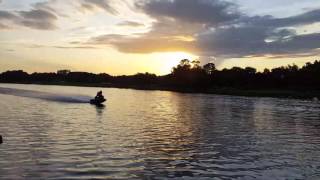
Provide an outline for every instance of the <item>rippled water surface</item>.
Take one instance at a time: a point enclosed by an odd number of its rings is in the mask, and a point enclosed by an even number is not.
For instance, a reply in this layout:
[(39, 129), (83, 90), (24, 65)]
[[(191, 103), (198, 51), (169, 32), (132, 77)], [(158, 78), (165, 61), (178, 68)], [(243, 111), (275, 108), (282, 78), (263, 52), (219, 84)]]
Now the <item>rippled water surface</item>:
[(144, 91), (108, 88), (103, 90), (108, 100), (104, 107), (96, 107), (86, 103), (100, 88), (0, 84), (0, 133), (4, 138), (4, 143), (0, 145), (0, 179), (183, 179), (312, 179), (316, 180), (320, 179), (320, 104), (316, 102), (297, 100), (292, 100), (269, 98), (253, 98), (196, 94), (185, 94), (162, 91)]

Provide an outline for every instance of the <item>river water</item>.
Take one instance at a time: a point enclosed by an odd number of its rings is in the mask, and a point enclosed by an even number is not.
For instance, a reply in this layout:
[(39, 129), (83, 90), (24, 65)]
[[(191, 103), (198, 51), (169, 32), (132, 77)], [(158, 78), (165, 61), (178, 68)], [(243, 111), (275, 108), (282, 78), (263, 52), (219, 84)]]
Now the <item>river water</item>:
[[(320, 179), (320, 103), (304, 100), (300, 100), (268, 98), (254, 98), (199, 94), (187, 94), (163, 91), (147, 91), (124, 89), (57, 86), (27, 85), (18, 85), (0, 84), (0, 133), (3, 137), (4, 143), (0, 145), (0, 179), (155, 179), (277, 179)], [(108, 100), (103, 107), (98, 107), (88, 104), (89, 99), (101, 88)]]

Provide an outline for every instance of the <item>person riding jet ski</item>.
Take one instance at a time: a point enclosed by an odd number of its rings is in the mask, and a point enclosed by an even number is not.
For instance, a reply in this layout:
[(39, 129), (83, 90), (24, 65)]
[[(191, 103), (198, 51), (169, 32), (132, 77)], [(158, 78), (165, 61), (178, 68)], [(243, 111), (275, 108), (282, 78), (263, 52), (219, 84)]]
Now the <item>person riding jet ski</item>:
[(95, 96), (95, 100), (99, 101), (104, 100), (105, 100), (104, 95), (103, 97), (102, 91), (97, 92), (97, 95)]
[(97, 91), (97, 94), (94, 99), (93, 99), (89, 102), (92, 104), (100, 104), (104, 102), (105, 100), (106, 102), (106, 100), (103, 95), (102, 92), (103, 91), (99, 91), (98, 93)]

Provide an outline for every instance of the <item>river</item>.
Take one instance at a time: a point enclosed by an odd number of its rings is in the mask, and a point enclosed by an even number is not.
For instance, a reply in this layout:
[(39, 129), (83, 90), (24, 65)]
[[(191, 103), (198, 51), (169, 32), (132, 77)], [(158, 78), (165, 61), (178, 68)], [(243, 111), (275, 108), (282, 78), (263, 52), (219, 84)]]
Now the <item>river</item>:
[[(200, 94), (188, 94), (165, 91), (148, 91), (125, 89), (59, 86), (0, 84), (0, 133), (3, 137), (4, 142), (0, 146), (0, 179), (161, 179), (242, 179), (246, 180), (255, 179), (320, 179), (320, 103), (304, 100), (268, 98), (258, 98)], [(108, 100), (103, 107), (97, 107), (87, 103), (90, 99), (100, 88)]]

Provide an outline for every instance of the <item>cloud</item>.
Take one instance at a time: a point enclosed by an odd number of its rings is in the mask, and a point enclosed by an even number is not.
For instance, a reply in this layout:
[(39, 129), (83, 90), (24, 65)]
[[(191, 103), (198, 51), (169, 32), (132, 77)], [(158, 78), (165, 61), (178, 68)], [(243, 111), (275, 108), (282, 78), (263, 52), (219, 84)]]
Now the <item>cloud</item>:
[(310, 53), (310, 55), (318, 48), (320, 48), (320, 36), (316, 33), (314, 34), (300, 35), (295, 32), (292, 27), (311, 24), (313, 23), (320, 22), (320, 10), (315, 10), (294, 16), (285, 18), (275, 18), (271, 16), (263, 16), (247, 17), (240, 19), (234, 24), (224, 27), (220, 27), (213, 30), (202, 33), (197, 36), (197, 42), (199, 47), (204, 55), (212, 55), (220, 57), (234, 57), (257, 56), (286, 54), (288, 55), (293, 54), (297, 55), (301, 53), (306, 54)]
[(10, 29), (10, 27), (1, 23), (0, 24), (0, 30)]
[(133, 21), (124, 21), (117, 24), (119, 26), (124, 26), (137, 27), (141, 27), (146, 26), (142, 23), (141, 23)]
[[(0, 11), (0, 19), (9, 23), (15, 24), (15, 25), (28, 27), (34, 29), (45, 30), (49, 30), (56, 29), (56, 25), (55, 24), (58, 18), (57, 19), (56, 15), (48, 11), (40, 9), (33, 9), (29, 11), (17, 11), (13, 12), (5, 11)], [(9, 25), (4, 24), (1, 25), (9, 27), (7, 26)]]
[(58, 1), (56, 0), (48, 0), (50, 1), (38, 2), (32, 5), (32, 7), (34, 7), (36, 9), (41, 9), (55, 13), (56, 13), (56, 11), (52, 6)]
[[(130, 36), (118, 35), (104, 35), (92, 38), (88, 43), (95, 44), (103, 44), (110, 45), (123, 52), (132, 53), (149, 53), (156, 52), (179, 51), (195, 51), (194, 35), (205, 30), (210, 25), (216, 25), (220, 23), (227, 22), (235, 19), (240, 15), (235, 11), (233, 3), (228, 3), (218, 0), (179, 0), (171, 1), (167, 0), (157, 1), (159, 0), (151, 1), (147, 1), (140, 1), (135, 4), (136, 8), (146, 14), (152, 17), (155, 21), (152, 26), (152, 29), (147, 33)], [(123, 22), (122, 25), (138, 25), (138, 24), (130, 22)]]
[(203, 28), (201, 25), (189, 24), (190, 23), (181, 22), (177, 23), (174, 19), (168, 19), (164, 18), (153, 24), (152, 28), (149, 32), (129, 35), (110, 34), (104, 35), (99, 36), (91, 38), (87, 43), (91, 44), (104, 45), (109, 45), (114, 47), (122, 52), (129, 53), (148, 53), (159, 52), (182, 51), (195, 51), (196, 49), (193, 36), (197, 32)]
[(270, 27), (282, 27), (293, 26), (310, 24), (315, 23), (320, 21), (320, 9), (316, 9), (305, 13), (294, 16), (283, 18), (274, 18), (274, 17), (270, 15), (266, 16), (243, 17), (240, 21), (240, 22), (248, 24), (255, 25)]
[(4, 11), (0, 10), (0, 20), (8, 20), (6, 21), (14, 20), (18, 18), (15, 14), (11, 13), (12, 12)]
[(109, 0), (83, 0), (82, 5), (81, 3), (81, 8), (83, 8), (83, 9), (92, 11), (97, 8), (100, 9), (102, 9), (110, 13), (111, 14), (115, 15), (118, 14), (117, 10), (112, 6), (112, 2)]
[(23, 47), (30, 48), (36, 48), (34, 49), (43, 48), (47, 48), (64, 49), (89, 49), (87, 50), (92, 49), (99, 49), (99, 47), (89, 46), (84, 46), (80, 44), (78, 45), (80, 46), (71, 46), (55, 45), (50, 45), (36, 44), (32, 44), (28, 43), (30, 44), (19, 44), (23, 46)]
[(159, 17), (163, 17), (172, 18), (176, 20), (193, 23), (197, 23), (214, 25), (225, 22), (237, 19), (240, 15), (237, 10), (235, 4), (229, 2), (217, 0), (156, 0), (150, 0), (146, 1), (135, 4), (146, 13), (155, 19), (159, 19)]
[(169, 38), (163, 37), (161, 38), (148, 36), (134, 37), (130, 37), (123, 35), (113, 34), (109, 34), (111, 35), (105, 35), (94, 38), (89, 42), (88, 41), (89, 44), (100, 45), (110, 45), (122, 52), (129, 53), (150, 53), (159, 51), (163, 52), (180, 51), (192, 51), (193, 49), (193, 42), (189, 42), (182, 40), (178, 38), (175, 39), (171, 37)]
[(315, 34), (298, 35), (291, 37), (287, 39), (276, 41), (269, 43), (268, 44), (269, 49), (275, 53), (276, 54), (291, 54), (298, 53), (296, 54), (308, 52), (312, 53), (316, 49), (320, 48), (320, 33), (313, 33)]
[(18, 12), (22, 18), (21, 20), (20, 18), (20, 23), (27, 27), (43, 30), (49, 30), (56, 29), (55, 21), (57, 20), (57, 16), (50, 12), (45, 10), (35, 9), (34, 10), (26, 11), (20, 11)]
[(267, 35), (268, 32), (262, 27), (230, 27), (226, 28), (218, 28), (212, 31), (207, 32), (200, 34), (197, 38), (197, 43), (200, 48), (203, 55), (212, 56), (241, 56), (253, 53), (263, 49), (265, 44), (264, 39)]
[(312, 54), (320, 47), (320, 37), (318, 33), (299, 35), (293, 28), (320, 22), (320, 9), (312, 10), (301, 14), (283, 18), (276, 18), (272, 16), (249, 16), (243, 13), (239, 13), (235, 4), (224, 1), (215, 0), (146, 0), (136, 3), (137, 8), (151, 17), (155, 20), (149, 32), (143, 34), (123, 35), (105, 35), (94, 37), (89, 40), (89, 44), (108, 45), (112, 46), (122, 52), (131, 53), (145, 53), (175, 51), (188, 51), (201, 56), (227, 58), (238, 58), (252, 56), (280, 56), (284, 55), (296, 56)]

